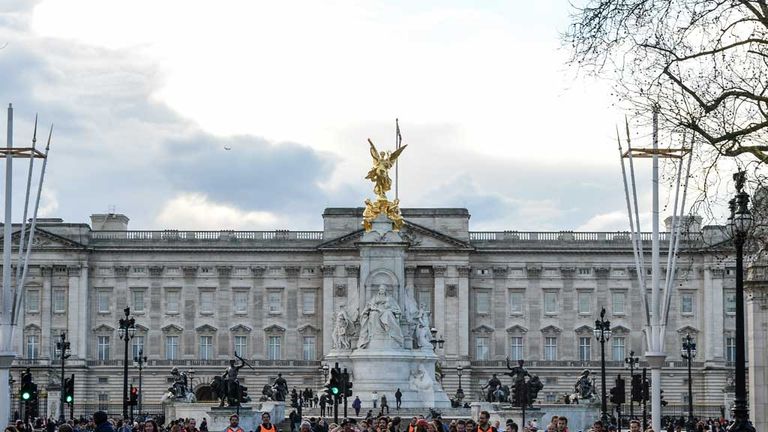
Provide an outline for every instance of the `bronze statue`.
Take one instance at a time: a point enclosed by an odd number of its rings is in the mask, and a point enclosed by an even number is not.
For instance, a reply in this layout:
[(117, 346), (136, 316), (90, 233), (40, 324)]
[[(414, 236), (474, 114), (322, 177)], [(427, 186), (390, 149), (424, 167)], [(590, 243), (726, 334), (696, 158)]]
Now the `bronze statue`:
[(387, 200), (386, 193), (391, 189), (392, 181), (389, 175), (389, 171), (394, 165), (398, 157), (407, 146), (406, 144), (393, 152), (387, 151), (378, 152), (372, 141), (368, 139), (370, 146), (370, 152), (374, 163), (372, 167), (365, 178), (370, 180), (375, 184), (374, 188), (374, 192), (379, 200)]
[(211, 384), (212, 389), (220, 400), (220, 406), (224, 406), (225, 402), (229, 406), (238, 406), (251, 400), (247, 393), (247, 387), (240, 384), (238, 377), (239, 370), (243, 367), (247, 366), (252, 369), (254, 368), (242, 358), (235, 353), (235, 357), (240, 361), (240, 365), (236, 365), (236, 360), (230, 360), (230, 364), (222, 376), (216, 376)]

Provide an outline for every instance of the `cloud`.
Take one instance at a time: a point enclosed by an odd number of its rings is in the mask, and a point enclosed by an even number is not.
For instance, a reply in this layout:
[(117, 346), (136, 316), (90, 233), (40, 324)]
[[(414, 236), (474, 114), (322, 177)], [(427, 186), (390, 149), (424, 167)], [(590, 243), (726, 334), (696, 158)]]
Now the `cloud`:
[(272, 230), (278, 225), (280, 218), (273, 213), (262, 211), (243, 211), (235, 207), (211, 201), (205, 194), (190, 193), (180, 195), (166, 202), (156, 218), (156, 222), (163, 227), (177, 229), (210, 230), (232, 229), (237, 230)]

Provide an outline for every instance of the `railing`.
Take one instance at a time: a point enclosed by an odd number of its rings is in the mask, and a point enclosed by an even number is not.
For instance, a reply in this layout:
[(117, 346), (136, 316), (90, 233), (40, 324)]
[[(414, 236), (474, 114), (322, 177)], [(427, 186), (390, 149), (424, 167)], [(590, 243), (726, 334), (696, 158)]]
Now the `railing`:
[(195, 231), (164, 230), (160, 231), (91, 231), (91, 237), (92, 241), (260, 241), (301, 240), (318, 241), (323, 239), (323, 231), (290, 231), (286, 230), (266, 231), (234, 231), (230, 230), (212, 231)]
[[(631, 240), (631, 233), (626, 231), (612, 232), (581, 232), (569, 231), (547, 232), (513, 231), (476, 231), (474, 232), (469, 232), (470, 241), (561, 241), (588, 242), (598, 242), (602, 241), (623, 242), (629, 243)], [(697, 240), (701, 238), (700, 233), (682, 234), (681, 240), (686, 241)], [(648, 232), (643, 232), (639, 234), (643, 241), (652, 241), (652, 233)], [(671, 234), (667, 232), (660, 232), (659, 237), (660, 241), (667, 241)]]
[[(149, 359), (146, 366), (225, 366), (229, 364), (229, 359), (214, 359), (210, 360), (192, 359), (166, 360), (164, 359)], [(246, 359), (252, 366), (263, 366), (268, 367), (281, 366), (304, 367), (320, 367), (321, 361), (311, 360), (250, 360)], [(109, 360), (87, 360), (87, 366), (122, 366), (124, 360), (118, 359), (113, 359)], [(129, 360), (129, 365), (133, 365), (132, 360)]]

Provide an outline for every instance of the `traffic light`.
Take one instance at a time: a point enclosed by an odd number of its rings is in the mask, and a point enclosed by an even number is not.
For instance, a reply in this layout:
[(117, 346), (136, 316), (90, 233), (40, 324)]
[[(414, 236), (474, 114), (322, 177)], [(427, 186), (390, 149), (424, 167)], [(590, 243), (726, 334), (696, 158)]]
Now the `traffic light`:
[(631, 400), (634, 402), (643, 402), (643, 387), (641, 378), (640, 374), (636, 374), (632, 376), (631, 383)]
[(131, 384), (130, 390), (129, 401), (128, 405), (130, 406), (134, 406), (138, 405), (138, 388), (137, 388), (132, 385)]
[(65, 378), (64, 385), (64, 401), (68, 404), (74, 404), (74, 380), (75, 378), (73, 373), (70, 378)]
[(662, 389), (661, 388), (660, 393), (661, 406), (666, 406), (668, 405), (668, 401), (664, 400), (664, 390)]
[(610, 391), (611, 396), (610, 399), (611, 403), (618, 405), (625, 403), (625, 386), (624, 381), (619, 375), (615, 381), (616, 385)]
[(342, 396), (349, 399), (353, 394), (352, 390), (353, 384), (350, 380), (349, 374), (345, 368), (341, 374), (342, 388)]
[(642, 399), (644, 401), (649, 401), (650, 399), (649, 391), (650, 389), (650, 382), (646, 379), (644, 383), (643, 382)]
[(32, 380), (32, 376), (31, 372), (28, 367), (21, 375), (21, 387), (19, 392), (19, 396), (22, 402), (27, 402), (34, 401), (37, 397), (37, 386)]
[(330, 372), (331, 372), (331, 376), (328, 384), (326, 384), (326, 395), (330, 398), (329, 401), (337, 401), (341, 391), (341, 376), (339, 368), (332, 368)]

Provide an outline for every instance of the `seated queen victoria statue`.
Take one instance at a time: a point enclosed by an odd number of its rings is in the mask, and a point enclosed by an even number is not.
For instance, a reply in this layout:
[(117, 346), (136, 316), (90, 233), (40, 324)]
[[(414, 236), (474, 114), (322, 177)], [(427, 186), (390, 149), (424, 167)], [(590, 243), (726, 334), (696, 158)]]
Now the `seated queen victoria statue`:
[(367, 304), (360, 315), (360, 335), (358, 341), (358, 348), (364, 349), (368, 348), (372, 339), (377, 339), (382, 336), (386, 338), (390, 338), (395, 341), (398, 347), (403, 347), (404, 338), (399, 323), (399, 317), (401, 313), (401, 309), (391, 296), (387, 292), (385, 284), (379, 284), (377, 293), (373, 297)]

